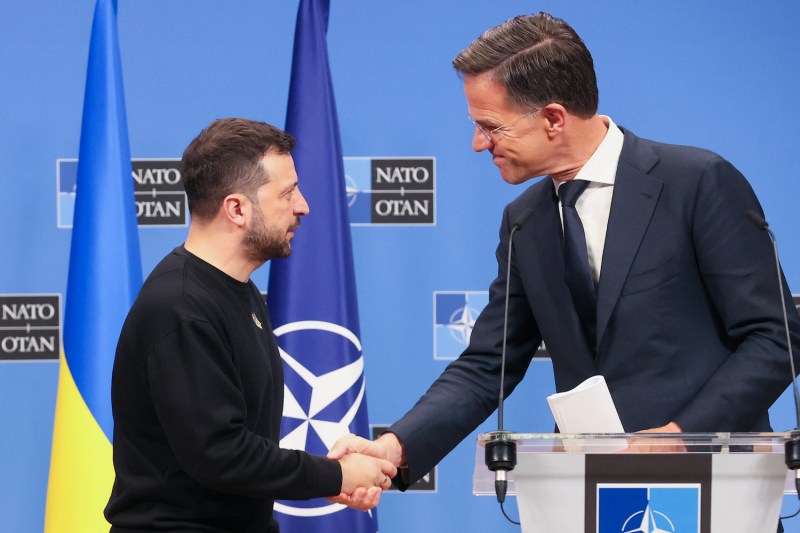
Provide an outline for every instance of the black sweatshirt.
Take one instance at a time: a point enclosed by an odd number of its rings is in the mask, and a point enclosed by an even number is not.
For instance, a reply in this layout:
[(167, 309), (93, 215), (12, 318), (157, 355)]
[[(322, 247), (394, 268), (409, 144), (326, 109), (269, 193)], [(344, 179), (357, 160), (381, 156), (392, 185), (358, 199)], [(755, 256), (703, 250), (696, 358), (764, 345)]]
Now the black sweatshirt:
[(114, 531), (204, 531), (257, 532), (278, 531), (272, 517), (273, 499), (301, 499), (338, 495), (343, 480), (339, 463), (303, 452), (278, 447), (283, 398), (283, 368), (263, 298), (252, 281), (243, 284), (179, 247), (161, 261), (145, 282), (125, 322), (117, 348), (112, 381), (112, 403), (115, 422), (113, 451), (116, 479), (105, 513)]

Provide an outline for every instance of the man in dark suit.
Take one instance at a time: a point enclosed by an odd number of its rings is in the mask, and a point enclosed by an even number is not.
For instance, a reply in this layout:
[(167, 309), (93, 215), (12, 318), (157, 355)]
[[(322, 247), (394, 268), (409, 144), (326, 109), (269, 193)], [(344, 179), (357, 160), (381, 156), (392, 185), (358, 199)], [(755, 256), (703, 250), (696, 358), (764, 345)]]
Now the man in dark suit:
[[(780, 299), (786, 299), (794, 348), (800, 353), (800, 321), (787, 290), (779, 295), (772, 251), (767, 235), (744, 216), (748, 210), (762, 212), (748, 181), (729, 163), (714, 153), (695, 148), (667, 145), (641, 139), (597, 113), (598, 95), (592, 58), (579, 36), (563, 21), (544, 13), (514, 18), (484, 33), (452, 62), (463, 78), (470, 118), (475, 126), (473, 150), (490, 152), (504, 180), (515, 185), (545, 175), (505, 208), (497, 251), (498, 275), (491, 287), (489, 303), (477, 320), (467, 350), (446, 369), (417, 404), (374, 443), (347, 437), (331, 450), (334, 457), (349, 449), (375, 454), (407, 467), (404, 478), (395, 480), (401, 487), (420, 478), (493, 412), (498, 403), (505, 294), (508, 280), (509, 298), (505, 392), (510, 393), (523, 377), (539, 343), (544, 339), (552, 358), (557, 391), (566, 391), (596, 374), (604, 375), (626, 431), (662, 432), (769, 431), (768, 409), (791, 381)], [(506, 275), (510, 230), (528, 209), (531, 215), (514, 236), (509, 280)]]

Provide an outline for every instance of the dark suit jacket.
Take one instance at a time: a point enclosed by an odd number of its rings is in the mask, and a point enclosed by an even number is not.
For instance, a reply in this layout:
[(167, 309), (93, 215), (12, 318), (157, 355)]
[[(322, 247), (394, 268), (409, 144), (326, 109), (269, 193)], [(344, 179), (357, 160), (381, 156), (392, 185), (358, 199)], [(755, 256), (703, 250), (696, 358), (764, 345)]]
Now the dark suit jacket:
[[(542, 338), (551, 354), (557, 391), (569, 390), (596, 373), (604, 375), (626, 431), (633, 432), (676, 421), (685, 431), (769, 431), (768, 409), (790, 382), (790, 371), (773, 254), (768, 235), (745, 217), (746, 210), (762, 211), (748, 182), (731, 164), (707, 150), (655, 143), (626, 132), (614, 188), (598, 290), (596, 347), (589, 346), (565, 283), (560, 218), (552, 179), (543, 179), (532, 186), (505, 208), (497, 252), (498, 274), (490, 289), (490, 301), (475, 324), (468, 349), (451, 364), (408, 414), (390, 428), (404, 442), (412, 482), (426, 473), (497, 408), (509, 232), (523, 210), (532, 209), (534, 214), (514, 236), (510, 283), (510, 300), (505, 389), (508, 395), (523, 377)], [(787, 300), (795, 352), (800, 353), (800, 321), (787, 288), (783, 296)]]

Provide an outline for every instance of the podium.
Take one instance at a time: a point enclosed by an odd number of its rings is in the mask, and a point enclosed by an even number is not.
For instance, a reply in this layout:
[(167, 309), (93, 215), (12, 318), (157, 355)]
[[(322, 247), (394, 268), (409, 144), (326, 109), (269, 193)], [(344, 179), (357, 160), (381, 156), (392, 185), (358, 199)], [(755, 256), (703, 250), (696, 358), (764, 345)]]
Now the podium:
[[(509, 474), (508, 494), (515, 494), (523, 533), (581, 532), (590, 533), (772, 533), (776, 531), (784, 492), (794, 492), (793, 483), (787, 483), (787, 473), (795, 476), (784, 464), (784, 445), (790, 433), (570, 434), (509, 434), (505, 437), (517, 443), (517, 466)], [(495, 495), (494, 476), (484, 465), (485, 444), (498, 438), (496, 434), (488, 433), (478, 436), (473, 491), (475, 495)]]

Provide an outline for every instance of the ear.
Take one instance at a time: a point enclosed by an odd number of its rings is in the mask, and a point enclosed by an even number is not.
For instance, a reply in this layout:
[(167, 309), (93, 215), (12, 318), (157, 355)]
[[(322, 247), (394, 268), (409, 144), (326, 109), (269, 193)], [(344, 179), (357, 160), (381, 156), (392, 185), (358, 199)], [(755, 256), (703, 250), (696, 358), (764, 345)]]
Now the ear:
[(553, 103), (548, 103), (542, 110), (542, 115), (544, 120), (547, 133), (550, 138), (560, 135), (564, 128), (567, 121), (567, 111), (561, 104)]
[(223, 200), (221, 210), (225, 218), (233, 224), (240, 227), (245, 226), (247, 212), (250, 208), (249, 201), (246, 196), (237, 193), (226, 196)]

